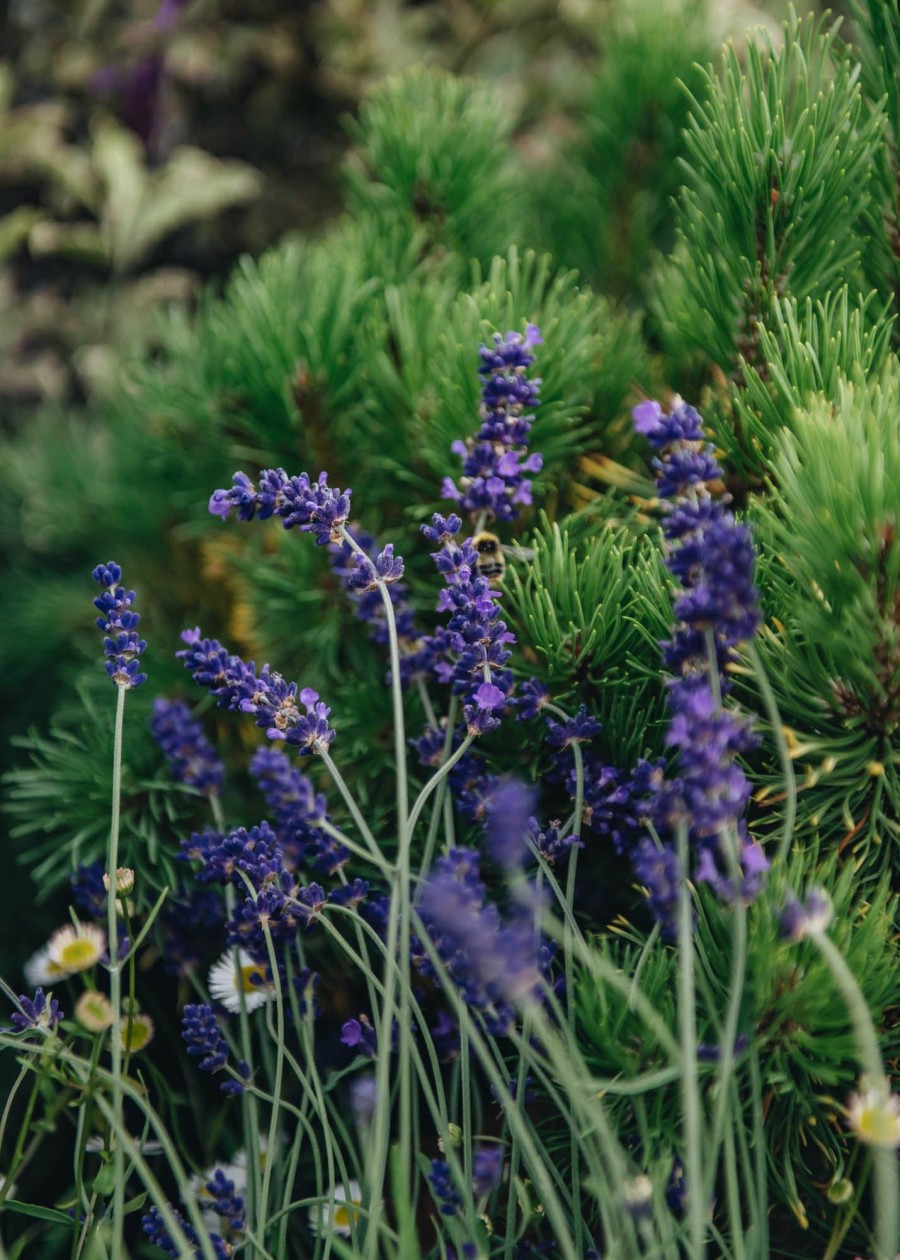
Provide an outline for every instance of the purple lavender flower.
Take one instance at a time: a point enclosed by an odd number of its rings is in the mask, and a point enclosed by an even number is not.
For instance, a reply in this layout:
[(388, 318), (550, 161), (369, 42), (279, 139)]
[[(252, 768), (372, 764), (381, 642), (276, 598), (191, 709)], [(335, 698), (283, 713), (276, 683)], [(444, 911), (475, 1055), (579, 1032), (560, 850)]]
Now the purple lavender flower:
[(264, 793), (278, 825), (278, 840), (284, 854), (286, 864), (293, 869), (303, 861), (319, 873), (332, 875), (342, 868), (350, 858), (349, 850), (326, 833), (321, 825), (329, 821), (324, 795), (315, 792), (311, 782), (293, 765), (288, 757), (276, 747), (264, 746), (255, 753), (249, 767)]
[(215, 490), (209, 501), (209, 512), (226, 520), (234, 510), (239, 521), (251, 521), (257, 516), (262, 521), (276, 514), (283, 522), (285, 529), (296, 528), (314, 534), (317, 545), (343, 542), (342, 531), (349, 515), (351, 490), (341, 491), (328, 486), (325, 471), (313, 482), (305, 472), (297, 476), (289, 476), (282, 468), (265, 470), (261, 473), (257, 489), (244, 472), (234, 473), (232, 488)]
[(194, 833), (189, 840), (182, 841), (178, 857), (186, 861), (198, 861), (202, 864), (195, 877), (200, 884), (219, 883), (223, 885), (230, 883), (240, 890), (246, 889), (239, 873), (247, 874), (255, 888), (259, 888), (281, 873), (283, 856), (278, 844), (276, 835), (266, 821), (248, 830), (241, 827), (223, 837), (219, 832)]
[(403, 573), (403, 559), (394, 556), (392, 543), (379, 552), (375, 538), (354, 526), (346, 530), (366, 555), (362, 557), (346, 539), (328, 545), (333, 570), (355, 603), (356, 616), (369, 626), (372, 640), (381, 645), (389, 643), (385, 608), (380, 586), (387, 591), (393, 608), (401, 657), (412, 657), (419, 649), (420, 635), (416, 628), (412, 612), (407, 600), (407, 588), (401, 580)]
[(446, 1010), (439, 1011), (431, 1028), (431, 1036), (440, 1060), (447, 1062), (459, 1057), (461, 1041), (458, 1021)]
[(666, 1186), (666, 1201), (670, 1210), (677, 1215), (683, 1213), (686, 1207), (688, 1191), (683, 1166), (680, 1160), (676, 1157), (673, 1161), (672, 1168)]
[(363, 1015), (358, 1019), (349, 1019), (342, 1025), (340, 1042), (351, 1048), (358, 1048), (363, 1055), (373, 1058), (377, 1057), (377, 1044), (375, 1031), (367, 1016)]
[[(651, 762), (641, 759), (630, 773), (605, 764), (589, 753), (585, 757), (583, 823), (596, 834), (611, 841), (617, 855), (629, 854), (646, 835), (645, 823), (649, 810), (647, 799), (658, 791), (664, 775), (664, 761)], [(575, 771), (573, 766), (566, 777), (566, 787), (571, 800), (575, 797)]]
[[(187, 1054), (200, 1059), (198, 1066), (200, 1070), (212, 1074), (222, 1070), (228, 1062), (228, 1047), (211, 1007), (205, 1004), (189, 1004), (184, 1007), (182, 1037), (187, 1045)], [(245, 1086), (240, 1081), (230, 1078), (219, 1086), (222, 1091), (231, 1095), (242, 1093)], [(238, 1074), (245, 1083), (250, 1079), (249, 1065), (240, 1060), (237, 1069)]]
[[(419, 914), (447, 971), (469, 1006), (484, 1013), (489, 1029), (500, 1034), (513, 1023), (515, 1005), (525, 999), (536, 997), (540, 991), (544, 963), (536, 943), (533, 916), (524, 912), (524, 905), (504, 924), (495, 905), (486, 900), (486, 890), (480, 879), (477, 855), (466, 849), (455, 849), (436, 863), (436, 869), (420, 893)], [(427, 975), (431, 969), (424, 964), (419, 968)]]
[(727, 649), (753, 636), (760, 620), (753, 581), (755, 558), (749, 527), (738, 523), (721, 498), (715, 499), (712, 492), (721, 490), (723, 474), (704, 435), (700, 415), (677, 398), (671, 414), (664, 415), (658, 403), (647, 402), (634, 409), (635, 426), (660, 454), (653, 460), (660, 495), (669, 502), (662, 529), (669, 545), (666, 564), (685, 590), (676, 605), (676, 615), (687, 631), (712, 631)]
[(45, 1029), (49, 1031), (55, 1030), (61, 1020), (65, 1018), (64, 1013), (60, 1011), (58, 1001), (44, 994), (43, 989), (38, 986), (32, 999), (23, 994), (18, 996), (20, 1011), (14, 1011), (10, 1018), (13, 1031), (18, 1033), (32, 1030)]
[(139, 658), (146, 648), (146, 642), (138, 637), (136, 629), (141, 617), (130, 609), (135, 597), (135, 591), (127, 591), (120, 585), (121, 567), (111, 560), (107, 565), (98, 565), (92, 572), (92, 577), (104, 588), (103, 594), (92, 601), (101, 614), (96, 621), (97, 626), (105, 635), (103, 646), (106, 657), (105, 670), (116, 685), (132, 689), (146, 681), (147, 675), (139, 672)]
[(88, 917), (99, 919), (106, 915), (108, 904), (108, 893), (104, 884), (105, 864), (99, 860), (95, 862), (80, 864), (70, 878), (70, 890), (75, 907)]
[[(705, 1062), (717, 1062), (721, 1060), (722, 1049), (721, 1045), (698, 1042), (696, 1050), (698, 1061)], [(750, 1044), (750, 1037), (746, 1034), (739, 1034), (734, 1041), (732, 1053), (735, 1059), (746, 1051)]]
[(833, 916), (833, 907), (830, 899), (824, 889), (812, 888), (804, 903), (790, 893), (781, 915), (781, 937), (791, 941), (798, 942), (813, 934), (825, 931)]
[(639, 843), (632, 853), (632, 861), (637, 878), (646, 889), (649, 908), (661, 928), (663, 938), (670, 941), (676, 939), (679, 889), (682, 876), (677, 856), (671, 848), (658, 849), (648, 836)]
[(744, 820), (740, 820), (737, 827), (738, 845), (737, 859), (739, 870), (739, 878), (737, 883), (730, 870), (724, 871), (725, 861), (719, 845), (708, 845), (701, 847), (696, 870), (697, 878), (709, 884), (722, 900), (729, 902), (739, 898), (747, 902), (754, 900), (763, 889), (769, 864), (761, 845), (748, 834)]
[[(706, 881), (724, 898), (753, 897), (760, 889), (767, 862), (760, 848), (748, 836), (740, 820), (750, 796), (750, 785), (735, 759), (756, 744), (745, 720), (717, 700), (707, 674), (711, 666), (719, 670), (721, 692), (729, 690), (724, 671), (734, 656), (734, 647), (753, 635), (760, 621), (753, 578), (755, 559), (750, 532), (712, 494), (721, 490), (722, 471), (704, 437), (701, 417), (678, 398), (669, 416), (653, 401), (634, 409), (635, 425), (659, 454), (654, 458), (659, 492), (669, 507), (662, 529), (668, 544), (666, 564), (683, 589), (674, 608), (679, 622), (672, 642), (663, 645), (665, 664), (678, 675), (670, 684), (669, 703), (672, 719), (666, 743), (678, 751), (678, 776), (658, 783), (649, 808), (660, 830), (686, 824), (699, 855), (697, 877)], [(741, 886), (736, 886), (721, 846), (725, 835), (737, 836)], [(649, 849), (642, 847), (644, 865), (649, 867)], [(655, 898), (666, 915), (665, 896)]]
[(492, 786), (486, 797), (486, 846), (493, 860), (509, 872), (522, 867), (528, 854), (527, 837), (537, 796), (536, 791), (515, 780), (500, 780)]
[(503, 1148), (496, 1144), (480, 1144), (474, 1148), (472, 1163), (472, 1171), (473, 1191), (476, 1198), (485, 1198), (499, 1184), (503, 1170)]
[(431, 1168), (427, 1175), (427, 1179), (431, 1187), (432, 1194), (441, 1214), (450, 1217), (456, 1216), (462, 1203), (462, 1198), (454, 1183), (448, 1163), (444, 1160), (434, 1158), (431, 1162)]
[(653, 449), (659, 450), (675, 442), (703, 442), (705, 437), (700, 414), (677, 397), (669, 414), (664, 413), (659, 403), (654, 400), (648, 400), (635, 407), (632, 413), (636, 431), (647, 439)]
[(107, 97), (114, 96), (118, 115), (139, 137), (149, 153), (155, 148), (163, 130), (164, 114), (165, 42), (186, 0), (163, 0), (149, 26), (153, 34), (153, 50), (130, 61), (108, 64), (100, 68), (91, 78), (88, 85), (91, 92)]
[(347, 908), (356, 908), (366, 899), (369, 889), (369, 882), (355, 877), (353, 881), (329, 892), (328, 897), (328, 902)]
[(427, 540), (434, 543), (443, 548), (449, 545), (462, 528), (462, 519), (452, 512), (447, 518), (435, 512), (432, 518), (432, 525), (422, 524), (419, 530)]
[(678, 750), (680, 776), (667, 782), (657, 798), (655, 813), (672, 828), (681, 820), (689, 822), (692, 838), (701, 841), (718, 836), (725, 827), (738, 821), (751, 795), (750, 782), (733, 758), (753, 748), (758, 740), (749, 732), (747, 720), (719, 706), (704, 674), (692, 674), (672, 682), (669, 692), (669, 705), (673, 716), (666, 739), (668, 745)]
[(528, 411), (538, 405), (540, 380), (525, 377), (526, 368), (535, 360), (529, 348), (541, 343), (539, 329), (529, 324), (524, 335), (514, 332), (494, 336), (494, 349), (481, 345), (479, 373), (482, 378), (481, 426), (474, 439), (453, 442), (451, 450), (463, 460), (463, 471), (458, 485), (450, 478), (444, 479), (441, 496), (457, 501), (474, 519), (480, 517), (505, 521), (516, 519), (520, 505), (529, 505), (532, 500), (530, 476), (542, 468), (542, 456), (536, 453), (527, 455), (527, 442), (535, 416)]
[(165, 758), (173, 779), (208, 795), (218, 794), (224, 778), (224, 766), (207, 740), (200, 723), (192, 717), (190, 710), (184, 702), (160, 697), (155, 700), (150, 725), (151, 731)]
[(204, 1184), (210, 1199), (209, 1205), (203, 1204), (220, 1217), (227, 1220), (230, 1229), (235, 1232), (243, 1232), (247, 1225), (247, 1219), (243, 1195), (237, 1195), (235, 1182), (226, 1177), (223, 1169), (216, 1169), (209, 1181)]
[[(184, 1252), (180, 1249), (169, 1233), (159, 1208), (154, 1206), (141, 1219), (142, 1228), (150, 1242), (175, 1259), (184, 1256)], [(199, 1235), (192, 1225), (186, 1221), (176, 1209), (172, 1208), (172, 1212), (189, 1242), (194, 1249), (193, 1253), (194, 1257), (201, 1257), (203, 1253), (199, 1244)], [(219, 1234), (210, 1232), (209, 1237), (217, 1260), (230, 1260), (233, 1249)]]
[(328, 725), (330, 710), (312, 689), (298, 690), (296, 683), (287, 683), (282, 676), (265, 665), (258, 676), (253, 663), (245, 664), (239, 657), (229, 654), (218, 641), (202, 638), (199, 628), (183, 631), (181, 637), (188, 646), (176, 654), (200, 685), (208, 688), (217, 698), (220, 706), (253, 715), (256, 725), (264, 729), (270, 739), (283, 740), (297, 750), (299, 755), (308, 755), (328, 749), (335, 733)]
[[(502, 1094), (494, 1085), (489, 1088), (492, 1096), (499, 1104), (503, 1108), (511, 1104), (515, 1104), (518, 1097), (518, 1080), (514, 1078), (508, 1081), (505, 1090)], [(527, 1074), (524, 1080), (523, 1101), (525, 1105), (535, 1102), (538, 1093), (532, 1088), (532, 1074)]]
[(560, 820), (554, 820), (543, 831), (539, 825), (537, 819), (532, 817), (529, 821), (528, 841), (540, 854), (543, 859), (551, 866), (568, 855), (573, 847), (582, 848), (583, 844), (576, 834), (560, 835), (561, 825)]
[(575, 716), (567, 718), (564, 722), (558, 723), (548, 716), (547, 720), (548, 732), (547, 741), (551, 746), (563, 749), (570, 747), (574, 744), (588, 741), (595, 737), (602, 729), (600, 723), (587, 712), (586, 707), (582, 705)]
[(265, 927), (274, 944), (279, 947), (279, 967), (284, 963), (284, 950), (296, 952), (296, 938), (300, 930), (314, 928), (327, 904), (327, 898), (321, 886), (315, 883), (300, 887), (289, 873), (282, 871), (281, 876), (264, 885), (255, 897), (248, 897), (237, 906), (227, 926), (226, 940), (245, 949), (256, 962), (265, 967), (270, 965)]
[(436, 513), (431, 526), (420, 527), (427, 537), (443, 539), (443, 546), (432, 556), (445, 581), (437, 609), (450, 614), (445, 632), (432, 637), (432, 669), (439, 682), (451, 683), (454, 692), (464, 696), (463, 714), (470, 734), (482, 734), (497, 728), (514, 686), (511, 672), (503, 668), (510, 655), (508, 645), (516, 640), (500, 618), (499, 595), (477, 571), (477, 554), (470, 538), (458, 546), (454, 540), (462, 525), (459, 517), (444, 518)]
[(518, 690), (518, 694), (513, 702), (517, 707), (519, 720), (523, 720), (537, 717), (542, 710), (549, 701), (549, 694), (547, 688), (536, 679), (532, 678), (521, 684)]

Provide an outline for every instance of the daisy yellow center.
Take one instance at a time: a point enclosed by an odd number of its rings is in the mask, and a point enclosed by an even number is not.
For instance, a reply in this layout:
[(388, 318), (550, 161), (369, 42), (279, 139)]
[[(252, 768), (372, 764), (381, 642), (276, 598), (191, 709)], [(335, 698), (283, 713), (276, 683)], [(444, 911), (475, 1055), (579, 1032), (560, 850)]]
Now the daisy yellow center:
[(249, 964), (241, 967), (240, 976), (240, 984), (245, 994), (254, 993), (265, 980), (265, 973), (263, 968), (256, 964)]
[(894, 1146), (900, 1142), (900, 1117), (890, 1112), (885, 1106), (876, 1104), (863, 1108), (858, 1119), (858, 1134), (861, 1140), (876, 1145)]
[(95, 943), (90, 940), (82, 938), (77, 938), (65, 943), (59, 950), (58, 961), (59, 966), (67, 971), (73, 972), (83, 970), (93, 965), (99, 959), (99, 952)]
[(335, 1206), (332, 1222), (335, 1228), (350, 1229), (351, 1221), (355, 1223), (358, 1217), (358, 1212), (352, 1209), (359, 1206), (358, 1202), (354, 1201), (351, 1205), (341, 1204)]

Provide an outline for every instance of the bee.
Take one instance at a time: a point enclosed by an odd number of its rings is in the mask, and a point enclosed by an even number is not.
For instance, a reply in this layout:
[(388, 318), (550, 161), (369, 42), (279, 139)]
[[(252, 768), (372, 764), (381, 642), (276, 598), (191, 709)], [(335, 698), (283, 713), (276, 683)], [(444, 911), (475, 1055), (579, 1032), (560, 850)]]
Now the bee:
[(506, 560), (503, 546), (496, 535), (487, 531), (481, 531), (473, 537), (472, 542), (478, 557), (476, 563), (478, 575), (484, 578), (494, 586), (502, 582), (506, 572)]

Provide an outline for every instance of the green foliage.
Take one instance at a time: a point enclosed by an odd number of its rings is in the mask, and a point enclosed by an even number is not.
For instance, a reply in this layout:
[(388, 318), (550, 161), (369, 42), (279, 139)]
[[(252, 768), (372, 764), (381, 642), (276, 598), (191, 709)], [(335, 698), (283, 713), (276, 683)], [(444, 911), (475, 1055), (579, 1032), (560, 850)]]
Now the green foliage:
[(792, 426), (795, 412), (816, 396), (835, 401), (843, 381), (863, 382), (880, 373), (890, 349), (893, 318), (878, 317), (875, 293), (852, 300), (846, 286), (815, 303), (808, 297), (802, 305), (792, 298), (773, 301), (771, 325), (758, 324), (759, 352), (757, 366), (742, 361), (742, 385), (732, 390), (732, 416), (715, 415), (715, 442), (727, 452), (729, 467), (745, 481), (758, 484), (783, 429)]
[[(92, 670), (77, 689), (75, 702), (64, 706), (48, 736), (32, 733), (15, 741), (31, 762), (5, 774), (7, 815), (13, 820), (10, 831), (20, 859), (29, 865), (39, 901), (66, 884), (77, 865), (104, 860), (107, 848), (112, 781), (112, 745), (116, 690), (102, 671)], [(174, 837), (191, 832), (190, 817), (197, 814), (197, 794), (171, 781), (162, 769), (160, 753), (148, 730), (149, 701), (139, 690), (131, 699), (131, 712), (124, 752), (122, 816), (122, 863), (140, 871), (151, 887), (174, 886), (179, 870), (173, 865)]]
[[(851, 7), (857, 21), (853, 51), (860, 61), (862, 86), (873, 109), (884, 107), (887, 125), (884, 143), (875, 154), (875, 194), (865, 216), (866, 242), (863, 257), (867, 279), (897, 311), (900, 297), (900, 151), (900, 11), (895, 5), (884, 4), (879, 0), (854, 0)], [(895, 345), (899, 334), (894, 326)]]
[(900, 535), (900, 432), (896, 420), (900, 397), (900, 375), (892, 362), (877, 381), (859, 385), (842, 384), (834, 404), (823, 399), (795, 414), (792, 431), (784, 433), (770, 467), (778, 491), (757, 506), (756, 516), (764, 563), (763, 582), (770, 623), (759, 648), (785, 723), (794, 733), (796, 757), (809, 767), (813, 779), (799, 797), (812, 832), (830, 847), (841, 838), (863, 854), (889, 860), (900, 835), (900, 763), (897, 756), (897, 732), (900, 721)]
[(359, 118), (348, 123), (356, 147), (344, 166), (348, 208), (353, 215), (369, 214), (378, 220), (399, 215), (425, 228), (427, 249), (451, 250), (487, 262), (520, 235), (522, 201), (509, 147), (513, 118), (487, 86), (422, 67), (385, 80), (360, 107)]
[(537, 194), (547, 204), (541, 207), (560, 240), (561, 255), (578, 266), (598, 286), (621, 297), (643, 295), (649, 252), (670, 247), (673, 225), (670, 203), (682, 185), (678, 160), (684, 152), (683, 132), (689, 117), (690, 99), (704, 101), (708, 82), (700, 67), (712, 59), (715, 49), (705, 0), (641, 0), (613, 8), (600, 36), (602, 45), (596, 74), (588, 85), (579, 121), (582, 133), (574, 144), (559, 178), (542, 182)]
[(884, 117), (864, 101), (855, 65), (837, 52), (835, 27), (794, 19), (786, 25), (784, 46), (776, 50), (769, 41), (748, 46), (744, 65), (732, 45), (724, 53), (720, 78), (708, 73), (707, 100), (694, 100), (687, 138), (686, 183), (678, 202), (677, 243), (673, 255), (658, 269), (652, 306), (667, 350), (675, 359), (701, 353), (729, 374), (741, 355), (752, 365), (760, 363), (757, 322), (770, 323), (774, 300), (788, 294), (799, 300), (822, 298), (841, 283), (859, 284), (860, 218), (869, 200), (872, 168), (883, 133)]
[(538, 657), (535, 672), (564, 706), (587, 703), (603, 725), (602, 743), (611, 761), (627, 768), (650, 749), (659, 752), (665, 697), (659, 675), (659, 640), (667, 635), (672, 617), (660, 552), (647, 540), (607, 525), (580, 547), (572, 543), (568, 531), (543, 519), (541, 529), (528, 540), (535, 553), (528, 564), (510, 568), (508, 607), (519, 642)]

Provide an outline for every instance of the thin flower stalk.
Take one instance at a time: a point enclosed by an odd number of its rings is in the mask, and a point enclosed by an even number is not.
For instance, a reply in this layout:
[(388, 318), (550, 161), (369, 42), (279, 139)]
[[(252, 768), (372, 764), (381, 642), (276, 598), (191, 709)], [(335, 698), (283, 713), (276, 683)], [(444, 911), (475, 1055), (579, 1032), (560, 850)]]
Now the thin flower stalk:
[[(118, 934), (117, 897), (114, 881), (110, 880), (107, 903), (107, 934), (109, 954), (110, 998), (113, 1014), (113, 1021), (110, 1033), (110, 1045), (112, 1080), (112, 1108), (121, 1128), (124, 1105), (122, 1085), (123, 1065), (123, 1052), (120, 1031), (122, 1012), (121, 965), (117, 950)], [(122, 748), (126, 686), (119, 686), (117, 692), (113, 751), (112, 811), (107, 859), (107, 870), (113, 872), (117, 869), (120, 832), (122, 761)], [(123, 1145), (118, 1137), (114, 1136), (112, 1152), (114, 1164), (113, 1239), (112, 1244), (113, 1260), (118, 1260), (124, 1253), (125, 1158)]]
[[(577, 862), (584, 807), (584, 760), (579, 741), (574, 741), (571, 745), (575, 766), (575, 799), (572, 824), (575, 829), (576, 840), (569, 852), (565, 894), (565, 902), (568, 912), (564, 921), (563, 946), (565, 983), (568, 998), (567, 1019), (569, 1034), (574, 1045), (576, 1036), (576, 1012), (574, 1000), (574, 968), (572, 926), (574, 919), (574, 900), (577, 877)], [(572, 1166), (572, 1175), (575, 1186), (580, 1187), (580, 1157), (578, 1135), (573, 1126), (570, 1130), (570, 1159)], [(584, 1248), (584, 1231), (581, 1212), (575, 1214), (575, 1242), (580, 1254)], [(547, 711), (558, 714), (565, 722), (570, 715), (553, 705), (546, 705)]]
[(685, 875), (688, 858), (688, 842), (687, 825), (683, 823), (677, 828), (677, 857), (682, 874), (679, 883), (677, 920), (678, 972), (678, 1006), (681, 1076), (682, 1116), (685, 1172), (688, 1185), (688, 1232), (691, 1260), (703, 1260), (706, 1254), (706, 1212), (702, 1189), (706, 1183), (703, 1176), (701, 1103), (697, 1073), (697, 1044), (695, 1000), (693, 920), (689, 887)]
[[(531, 1176), (541, 1195), (541, 1201), (552, 1225), (565, 1260), (580, 1260), (570, 1236), (565, 1210), (553, 1184), (548, 1168), (537, 1148), (534, 1132), (518, 1113), (517, 1108), (511, 1107), (507, 1112), (511, 1128), (517, 1133)], [(435, 948), (429, 939), (427, 929), (413, 910), (414, 927), (440, 980), (443, 990), (453, 1005), (457, 1019), (467, 1023), (471, 1046), (498, 1097), (506, 1097), (507, 1091), (504, 1073), (498, 1068), (484, 1038), (475, 1024), (455, 985), (445, 973)]]

